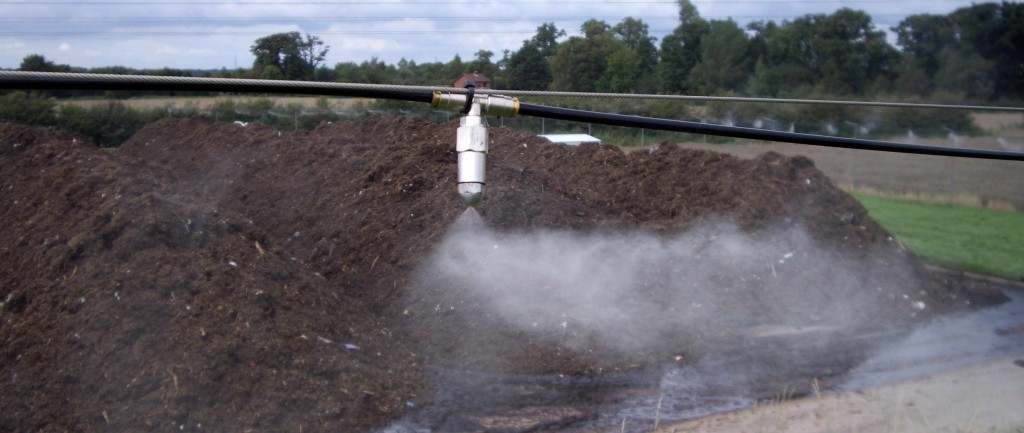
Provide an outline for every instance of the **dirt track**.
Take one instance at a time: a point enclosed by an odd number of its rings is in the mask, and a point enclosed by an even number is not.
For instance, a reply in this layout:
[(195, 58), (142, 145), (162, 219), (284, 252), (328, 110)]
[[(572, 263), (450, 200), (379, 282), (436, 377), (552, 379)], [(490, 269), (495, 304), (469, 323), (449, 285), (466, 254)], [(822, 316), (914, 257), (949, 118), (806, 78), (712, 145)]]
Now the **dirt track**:
[(1024, 423), (1024, 389), (1020, 385), (1024, 380), (1024, 360), (1014, 357), (943, 373), (931, 377), (849, 393), (840, 393), (764, 405), (760, 407), (659, 428), (656, 433), (773, 432), (813, 433), (869, 432), (968, 432), (1017, 431)]
[[(453, 189), (455, 124), (435, 125), (411, 119), (381, 117), (321, 126), (314, 131), (283, 134), (258, 124), (245, 127), (199, 119), (168, 119), (145, 128), (118, 149), (98, 149), (64, 133), (0, 124), (0, 199), (11, 205), (2, 210), (0, 376), (12, 381), (0, 398), (0, 429), (7, 431), (68, 430), (134, 431), (155, 429), (352, 431), (370, 429), (444, 399), (429, 369), (471, 370), (488, 374), (547, 374), (605, 378), (609, 372), (649, 369), (677, 356), (688, 361), (713, 352), (719, 343), (743, 344), (734, 335), (702, 336), (679, 331), (659, 346), (640, 351), (616, 351), (585, 335), (571, 345), (553, 335), (513, 329), (477, 301), (443, 285), (415, 284), (412, 277), (464, 211)], [(978, 303), (1000, 299), (957, 280), (926, 271), (806, 158), (767, 154), (753, 160), (666, 145), (654, 151), (625, 154), (611, 147), (585, 146), (575, 149), (549, 145), (531, 134), (494, 127), (487, 197), (479, 209), (485, 223), (498, 233), (640, 231), (668, 237), (725, 217), (754, 239), (768, 237), (766, 231), (802, 228), (819, 247), (797, 260), (869, 261), (874, 270), (834, 293), (807, 289), (804, 297), (850, 296), (878, 303), (860, 330), (899, 326), (964, 307), (966, 298)], [(776, 269), (760, 264), (748, 275), (716, 274), (709, 299), (757, 301)], [(682, 290), (675, 279), (646, 285), (634, 295), (651, 303)], [(911, 276), (922, 284), (913, 291), (887, 280), (894, 275)], [(782, 317), (754, 310), (745, 313), (747, 325)], [(452, 430), (481, 428), (470, 421)], [(799, 321), (825, 320), (810, 313)], [(858, 354), (835, 363), (847, 366)]]

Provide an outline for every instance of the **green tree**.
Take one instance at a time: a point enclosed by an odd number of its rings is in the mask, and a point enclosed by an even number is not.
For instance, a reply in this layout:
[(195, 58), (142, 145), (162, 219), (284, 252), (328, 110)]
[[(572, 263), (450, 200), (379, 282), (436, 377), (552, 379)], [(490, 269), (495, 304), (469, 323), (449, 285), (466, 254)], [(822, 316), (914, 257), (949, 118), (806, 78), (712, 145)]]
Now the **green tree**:
[(730, 19), (725, 21), (716, 20), (711, 22), (708, 34), (704, 36), (701, 45), (701, 59), (691, 72), (690, 81), (690, 87), (701, 94), (713, 94), (726, 90), (736, 91), (747, 82), (750, 73), (751, 63), (748, 57), (748, 39), (746, 34), (734, 21)]
[(309, 80), (313, 79), (317, 67), (323, 62), (329, 49), (319, 37), (307, 34), (304, 38), (300, 32), (287, 32), (274, 34), (257, 39), (250, 48), (255, 57), (253, 68), (253, 73), (256, 77), (272, 79)]
[(549, 58), (555, 54), (558, 44), (558, 39), (562, 37), (566, 36), (566, 32), (557, 28), (553, 23), (545, 23), (538, 27), (535, 35), (531, 40), (545, 58)]
[(594, 19), (590, 19), (581, 25), (582, 37), (574, 36), (559, 45), (554, 56), (550, 59), (553, 81), (551, 87), (556, 90), (590, 92), (597, 90), (607, 67), (607, 60), (622, 42), (615, 39), (610, 31), (610, 27), (606, 22)]
[(267, 65), (262, 68), (258, 76), (259, 79), (274, 80), (286, 80), (287, 78), (284, 72), (276, 65)]
[(552, 81), (551, 71), (547, 60), (534, 41), (525, 41), (522, 47), (510, 56), (506, 72), (508, 88), (522, 90), (545, 90)]
[(446, 66), (446, 77), (449, 84), (453, 82), (467, 72), (466, 66), (463, 62), (460, 56), (457, 53), (450, 62)]
[(923, 65), (915, 59), (915, 57), (909, 53), (903, 52), (896, 70), (897, 77), (894, 83), (895, 92), (901, 95), (918, 95), (922, 96), (931, 93), (933, 85), (933, 78), (934, 74), (930, 76)]
[(884, 33), (875, 29), (869, 16), (863, 12), (849, 9), (841, 9), (832, 14), (809, 14), (778, 26), (771, 23), (757, 23), (748, 27), (755, 31), (751, 52), (759, 55), (749, 88), (759, 94), (774, 96), (781, 94), (796, 96), (807, 96), (811, 93), (835, 95), (863, 94), (878, 88), (890, 88), (899, 62), (899, 52), (885, 41)]
[(949, 48), (942, 51), (939, 57), (941, 66), (934, 76), (934, 84), (936, 89), (960, 95), (971, 99), (984, 100), (992, 98), (996, 87), (995, 80), (994, 63), (983, 58), (975, 51), (963, 48)]
[(315, 77), (315, 72), (325, 59), (330, 47), (325, 45), (323, 41), (317, 36), (306, 34), (304, 38), (297, 42), (297, 50), (301, 60), (300, 65), (301, 74), (304, 79), (311, 80)]
[(468, 66), (468, 71), (476, 72), (495, 80), (498, 76), (499, 70), (497, 65), (492, 62), (491, 59), (494, 55), (493, 51), (485, 50), (478, 50), (475, 54), (475, 58)]
[(508, 86), (513, 89), (530, 90), (544, 90), (553, 82), (550, 59), (556, 52), (559, 44), (558, 39), (566, 35), (565, 31), (559, 29), (552, 23), (545, 23), (538, 27), (534, 36), (530, 39), (524, 41), (520, 49), (513, 53), (506, 53), (507, 60), (504, 65), (505, 73)]
[(292, 32), (290, 33), (280, 33), (274, 34), (257, 39), (250, 49), (255, 57), (253, 68), (253, 73), (255, 77), (260, 77), (264, 76), (264, 69), (271, 67), (276, 69), (276, 73), (271, 72), (269, 75), (275, 75), (280, 74), (284, 68), (283, 58), (290, 55), (294, 56), (298, 54), (295, 50), (295, 40), (301, 36), (298, 32)]
[(620, 93), (631, 92), (635, 90), (638, 82), (643, 73), (643, 60), (638, 56), (636, 52), (630, 49), (626, 45), (622, 44), (617, 46), (608, 58), (606, 68), (598, 84), (597, 90), (603, 92), (613, 92)]
[(708, 22), (701, 18), (697, 9), (690, 0), (678, 0), (680, 24), (672, 33), (663, 38), (661, 46), (661, 64), (662, 90), (667, 93), (685, 93), (691, 91), (688, 84), (691, 71), (700, 62), (700, 46), (702, 38), (711, 30)]
[(335, 81), (336, 79), (335, 73), (334, 69), (329, 68), (321, 64), (315, 71), (313, 80), (323, 82)]
[(813, 17), (816, 25), (815, 40), (810, 42), (817, 42), (811, 50), (812, 57), (807, 60), (818, 73), (820, 90), (828, 94), (864, 94), (871, 82), (891, 72), (899, 54), (886, 43), (884, 33), (874, 29), (871, 18), (866, 12), (843, 8), (830, 15)]
[(359, 65), (354, 62), (340, 62), (335, 65), (334, 70), (335, 79), (340, 82), (357, 83), (364, 83), (365, 79), (359, 66)]
[(362, 62), (359, 67), (361, 71), (362, 79), (364, 83), (379, 84), (386, 84), (393, 83), (397, 72), (395, 66), (387, 64), (383, 61), (374, 56), (370, 60)]
[(929, 82), (941, 66), (939, 58), (943, 49), (956, 43), (953, 23), (945, 16), (922, 14), (908, 16), (892, 29), (897, 35), (897, 43), (909, 56), (905, 59), (911, 63), (909, 66), (924, 73)]
[[(910, 88), (922, 95), (935, 91), (951, 92), (971, 98), (1024, 97), (1024, 39), (1024, 5), (1014, 2), (976, 4), (958, 9), (947, 15), (922, 14), (909, 16), (892, 29), (898, 36), (898, 43), (904, 54), (900, 70), (899, 87), (904, 91)], [(909, 86), (916, 80), (921, 79), (923, 74), (927, 85)]]
[(23, 59), (18, 69), (21, 71), (46, 72), (70, 72), (71, 69), (69, 65), (58, 65), (53, 62), (46, 59), (43, 55), (35, 54), (30, 54)]
[(653, 71), (658, 61), (658, 54), (655, 42), (656, 38), (649, 36), (649, 26), (641, 20), (630, 17), (626, 17), (612, 28), (613, 33), (620, 40), (633, 52), (639, 61), (641, 70), (646, 73)]
[(418, 82), (418, 67), (415, 61), (405, 59), (403, 56), (396, 65), (396, 82), (393, 84), (413, 85)]
[(1009, 97), (1024, 99), (1024, 4), (1017, 2), (1002, 1), (993, 31), (993, 38), (988, 42), (993, 46), (993, 50), (996, 55), (989, 58), (994, 62), (995, 74), (995, 96)]

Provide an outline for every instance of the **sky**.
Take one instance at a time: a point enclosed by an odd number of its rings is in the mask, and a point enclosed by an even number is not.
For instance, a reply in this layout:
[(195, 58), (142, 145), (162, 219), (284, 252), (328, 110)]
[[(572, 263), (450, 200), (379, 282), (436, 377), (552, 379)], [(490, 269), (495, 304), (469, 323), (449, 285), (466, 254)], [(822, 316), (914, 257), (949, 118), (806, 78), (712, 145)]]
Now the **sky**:
[[(449, 61), (456, 55), (469, 62), (479, 50), (491, 50), (499, 60), (504, 49), (515, 51), (545, 22), (553, 22), (570, 36), (580, 34), (580, 25), (589, 18), (601, 19), (612, 25), (629, 16), (644, 20), (658, 41), (678, 24), (678, 6), (674, 0), (480, 0), (138, 0), (0, 0), (0, 68), (17, 68), (26, 55), (39, 53), (55, 63), (82, 67), (119, 66), (142, 69), (167, 67), (186, 69), (214, 69), (252, 66), (251, 46), (257, 38), (279, 32), (297, 31), (317, 35), (330, 47), (325, 63), (328, 67), (340, 62), (361, 62), (375, 57), (388, 63), (396, 63), (403, 58), (419, 62)], [(785, 21), (810, 13), (831, 13), (843, 7), (866, 11), (872, 17), (876, 28), (887, 31), (909, 14), (945, 14), (972, 4), (971, 0), (694, 0), (694, 4), (705, 19), (733, 19), (742, 25), (755, 20)]]

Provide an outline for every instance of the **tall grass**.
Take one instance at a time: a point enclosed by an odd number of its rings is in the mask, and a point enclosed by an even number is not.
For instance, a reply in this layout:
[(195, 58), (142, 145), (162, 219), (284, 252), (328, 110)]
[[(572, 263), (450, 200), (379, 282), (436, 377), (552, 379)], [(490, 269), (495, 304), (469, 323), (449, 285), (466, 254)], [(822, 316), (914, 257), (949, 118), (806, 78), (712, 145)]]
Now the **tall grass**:
[(854, 196), (866, 207), (870, 215), (890, 231), (905, 245), (926, 261), (945, 267), (993, 275), (1015, 280), (1024, 280), (1024, 213), (906, 201), (858, 194)]
[(33, 126), (55, 127), (83, 136), (99, 146), (108, 147), (118, 146), (145, 125), (167, 117), (186, 117), (205, 115), (220, 121), (230, 121), (260, 122), (282, 130), (311, 129), (321, 122), (339, 120), (342, 116), (331, 110), (325, 98), (318, 100), (317, 108), (310, 110), (298, 104), (281, 105), (271, 98), (259, 98), (237, 101), (230, 99), (217, 102), (209, 111), (201, 111), (193, 105), (188, 105), (183, 108), (170, 106), (146, 108), (134, 108), (118, 100), (110, 100), (100, 104), (79, 105), (73, 102), (61, 103), (44, 93), (11, 92), (6, 94), (0, 94), (0, 121), (10, 121)]

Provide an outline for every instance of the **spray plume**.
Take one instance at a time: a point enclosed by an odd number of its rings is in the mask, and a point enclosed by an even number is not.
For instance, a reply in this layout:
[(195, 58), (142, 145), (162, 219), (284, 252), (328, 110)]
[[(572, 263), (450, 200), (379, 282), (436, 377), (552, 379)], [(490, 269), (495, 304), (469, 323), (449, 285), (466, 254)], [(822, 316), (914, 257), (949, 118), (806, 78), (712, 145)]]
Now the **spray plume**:
[(488, 228), (474, 210), (469, 208), (435, 250), (420, 275), (419, 283), (446, 291), (449, 298), (484, 307), (480, 314), (497, 317), (503, 325), (561, 346), (578, 349), (597, 347), (625, 352), (643, 350), (670, 342), (739, 333), (769, 325), (845, 328), (876, 324), (889, 319), (879, 317), (879, 302), (915, 303), (913, 274), (907, 268), (882, 259), (855, 261), (817, 245), (803, 229), (767, 230), (747, 234), (730, 223), (707, 224), (670, 237), (644, 232), (584, 233), (552, 230), (522, 233), (499, 233)]

